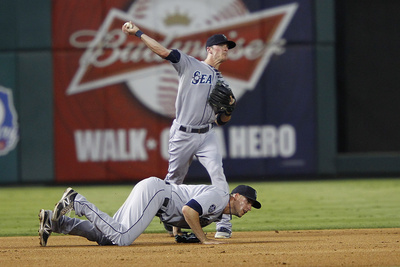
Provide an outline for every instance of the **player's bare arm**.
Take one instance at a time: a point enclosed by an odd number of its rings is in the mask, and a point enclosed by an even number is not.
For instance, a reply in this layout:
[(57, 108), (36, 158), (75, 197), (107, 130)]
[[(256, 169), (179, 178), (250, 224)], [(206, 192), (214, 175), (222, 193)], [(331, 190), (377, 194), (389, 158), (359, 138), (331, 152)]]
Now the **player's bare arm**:
[(186, 205), (182, 207), (182, 212), (186, 221), (192, 230), (193, 232), (203, 245), (204, 244), (221, 244), (224, 242), (222, 242), (215, 240), (208, 239), (205, 234), (200, 224), (199, 215), (199, 214), (196, 210)]
[[(122, 31), (126, 34), (131, 35), (139, 35), (139, 36), (138, 36), (149, 49), (162, 58), (165, 58), (170, 54), (171, 50), (166, 48), (154, 39), (144, 33), (142, 33), (138, 27), (134, 24), (131, 22), (132, 27), (127, 27), (130, 26), (125, 23), (122, 27)], [(140, 33), (140, 35), (139, 34), (136, 33)]]

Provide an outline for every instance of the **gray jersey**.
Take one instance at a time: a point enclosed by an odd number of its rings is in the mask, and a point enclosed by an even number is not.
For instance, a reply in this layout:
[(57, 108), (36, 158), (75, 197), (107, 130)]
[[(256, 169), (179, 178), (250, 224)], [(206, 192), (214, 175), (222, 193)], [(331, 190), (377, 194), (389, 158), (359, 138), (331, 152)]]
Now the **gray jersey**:
[(177, 97), (175, 105), (176, 107), (176, 122), (182, 125), (199, 126), (206, 125), (215, 121), (215, 114), (212, 108), (208, 103), (208, 97), (218, 80), (221, 80), (225, 82), (221, 74), (218, 70), (202, 61), (201, 61), (178, 50), (181, 56), (179, 62), (171, 64), (177, 71), (180, 79)]
[(202, 227), (206, 226), (217, 220), (221, 219), (222, 213), (229, 200), (229, 194), (221, 190), (214, 186), (204, 185), (177, 185), (171, 184), (171, 200), (168, 205), (166, 210), (160, 216), (161, 220), (169, 224), (182, 228), (190, 228), (184, 218), (182, 211), (182, 206), (187, 205), (199, 212), (200, 216), (200, 223)]

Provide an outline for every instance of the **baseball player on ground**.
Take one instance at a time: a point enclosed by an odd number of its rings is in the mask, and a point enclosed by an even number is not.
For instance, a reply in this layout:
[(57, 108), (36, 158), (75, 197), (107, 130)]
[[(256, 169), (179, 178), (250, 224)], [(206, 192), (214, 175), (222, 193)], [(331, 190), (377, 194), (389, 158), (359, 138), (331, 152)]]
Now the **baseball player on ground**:
[[(178, 91), (175, 105), (176, 109), (176, 116), (170, 129), (169, 150), (169, 166), (166, 181), (177, 184), (182, 184), (184, 180), (194, 156), (196, 156), (199, 161), (207, 170), (212, 184), (226, 192), (229, 192), (229, 187), (224, 174), (222, 160), (217, 137), (213, 129), (214, 125), (222, 126), (229, 121), (236, 104), (234, 96), (228, 101), (229, 107), (218, 111), (210, 105), (208, 100), (213, 89), (218, 82), (227, 85), (219, 69), (220, 65), (228, 59), (228, 50), (236, 46), (235, 42), (229, 40), (222, 34), (213, 35), (207, 41), (206, 46), (207, 56), (204, 61), (200, 61), (176, 49), (171, 50), (166, 48), (155, 40), (142, 32), (137, 26), (132, 24), (127, 26), (126, 22), (122, 27), (122, 32), (139, 37), (149, 49), (164, 59), (169, 60), (178, 73), (179, 79)], [(232, 226), (229, 216), (224, 216), (222, 220), (218, 223), (215, 238), (231, 238)]]
[[(60, 200), (55, 206), (53, 211), (42, 209), (39, 214), (39, 234), (41, 246), (46, 246), (48, 239), (52, 232), (81, 236), (96, 242), (100, 245), (113, 245), (126, 246), (132, 244), (137, 237), (142, 234), (155, 216), (159, 217), (161, 221), (177, 227), (191, 229), (201, 244), (221, 244), (218, 240), (208, 239), (202, 228), (221, 218), (222, 214), (234, 215), (241, 217), (254, 207), (258, 209), (262, 206), (257, 200), (257, 193), (252, 187), (241, 185), (235, 188), (230, 194), (212, 185), (174, 185), (155, 177), (150, 177), (139, 182), (132, 190), (125, 202), (112, 217), (98, 209), (95, 205), (91, 203), (82, 195), (78, 193), (71, 188), (67, 188)], [(83, 220), (76, 218), (71, 218), (63, 215), (72, 209), (77, 216), (86, 216), (87, 220)]]

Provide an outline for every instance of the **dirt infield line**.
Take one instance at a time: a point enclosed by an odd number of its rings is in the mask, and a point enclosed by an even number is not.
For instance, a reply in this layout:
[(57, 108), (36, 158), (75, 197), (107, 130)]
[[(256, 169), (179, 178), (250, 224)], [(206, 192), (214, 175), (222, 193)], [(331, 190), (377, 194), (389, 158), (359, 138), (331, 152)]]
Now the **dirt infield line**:
[(395, 229), (322, 230), (301, 231), (235, 232), (232, 238), (226, 241), (226, 244), (209, 246), (198, 244), (176, 244), (173, 239), (165, 234), (143, 234), (130, 246), (125, 247), (109, 246), (99, 246), (80, 237), (53, 235), (49, 239), (47, 247), (40, 247), (38, 237), (0, 237), (0, 266), (117, 266), (216, 266), (220, 265), (259, 266), (275, 266), (279, 265), (302, 266), (400, 266), (400, 228)]

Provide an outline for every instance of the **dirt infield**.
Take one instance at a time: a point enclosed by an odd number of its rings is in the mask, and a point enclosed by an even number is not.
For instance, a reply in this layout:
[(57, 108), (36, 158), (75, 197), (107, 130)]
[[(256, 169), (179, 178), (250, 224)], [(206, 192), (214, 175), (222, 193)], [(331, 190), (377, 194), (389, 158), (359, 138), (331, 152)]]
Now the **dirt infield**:
[(275, 266), (280, 265), (303, 266), (400, 266), (400, 229), (364, 229), (360, 230), (331, 230), (263, 232), (237, 232), (223, 245), (177, 244), (174, 239), (163, 234), (143, 234), (130, 246), (126, 247), (108, 246), (99, 246), (80, 237), (57, 235), (50, 236), (47, 247), (40, 247), (38, 237), (6, 237), (0, 238), (0, 266), (136, 266), (236, 266)]

